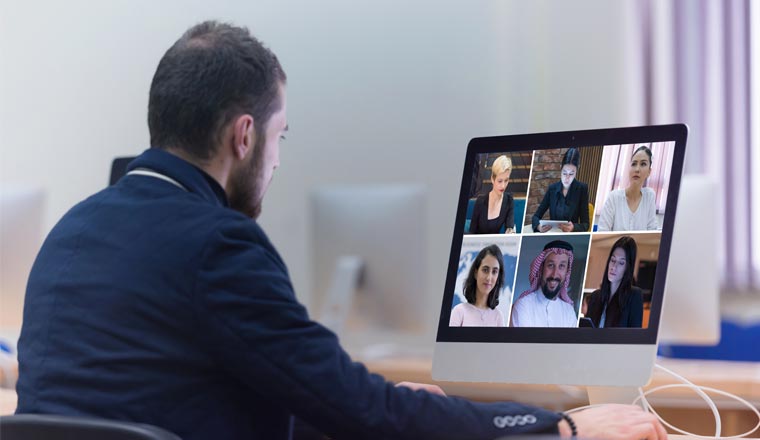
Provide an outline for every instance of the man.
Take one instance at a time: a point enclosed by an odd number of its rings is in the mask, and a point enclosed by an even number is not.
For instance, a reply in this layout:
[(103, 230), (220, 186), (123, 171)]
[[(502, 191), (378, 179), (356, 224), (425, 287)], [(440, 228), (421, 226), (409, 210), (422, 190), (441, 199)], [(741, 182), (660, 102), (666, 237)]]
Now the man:
[[(79, 203), (61, 219), (46, 239), (30, 275), (19, 351), (18, 412), (82, 415), (141, 422), (163, 427), (186, 439), (282, 439), (290, 437), (293, 414), (334, 438), (479, 439), (524, 432), (558, 432), (569, 437), (572, 423), (553, 412), (517, 403), (482, 404), (444, 396), (438, 387), (413, 384), (395, 386), (356, 363), (341, 349), (334, 334), (310, 319), (296, 299), (284, 263), (256, 221), (264, 195), (279, 160), (279, 140), (287, 129), (285, 85), (287, 79), (276, 57), (244, 29), (209, 21), (191, 28), (163, 55), (151, 84), (148, 115), (152, 147), (130, 164), (128, 174), (113, 186)], [(661, 426), (640, 409), (619, 405), (583, 411), (572, 415), (580, 435), (613, 438), (665, 438)]]
[(529, 277), (531, 288), (520, 295), (513, 303), (510, 325), (514, 327), (577, 327), (577, 318), (574, 305), (567, 292), (571, 276), (573, 257), (573, 248), (570, 243), (560, 240), (555, 240), (545, 245), (543, 250), (532, 262)]

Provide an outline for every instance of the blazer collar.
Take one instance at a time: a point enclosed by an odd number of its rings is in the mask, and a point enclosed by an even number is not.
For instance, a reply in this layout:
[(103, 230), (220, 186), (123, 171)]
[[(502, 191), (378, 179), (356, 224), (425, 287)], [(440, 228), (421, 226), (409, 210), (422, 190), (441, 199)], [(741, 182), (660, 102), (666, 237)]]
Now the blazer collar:
[(205, 200), (213, 204), (228, 207), (228, 202), (225, 191), (217, 181), (201, 169), (179, 157), (164, 150), (151, 148), (145, 151), (128, 165), (127, 172), (139, 168), (146, 168), (166, 176), (175, 180), (181, 184), (190, 192), (197, 194)]

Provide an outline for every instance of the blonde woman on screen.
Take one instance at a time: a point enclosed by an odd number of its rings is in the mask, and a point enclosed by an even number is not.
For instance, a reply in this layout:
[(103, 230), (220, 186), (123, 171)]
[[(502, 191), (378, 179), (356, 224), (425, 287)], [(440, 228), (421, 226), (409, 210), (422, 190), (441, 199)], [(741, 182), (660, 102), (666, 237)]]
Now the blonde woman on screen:
[(629, 183), (627, 188), (615, 190), (609, 193), (602, 208), (598, 224), (598, 231), (620, 231), (657, 230), (659, 226), (656, 215), (655, 192), (650, 188), (642, 186), (651, 173), (652, 161), (652, 152), (648, 147), (641, 145), (633, 154), (629, 167)]
[(511, 193), (506, 192), (512, 169), (512, 161), (505, 155), (501, 155), (494, 162), (491, 168), (492, 191), (478, 197), (475, 203), (469, 230), (469, 234), (497, 234), (504, 228), (506, 234), (515, 233), (514, 212), (514, 199)]

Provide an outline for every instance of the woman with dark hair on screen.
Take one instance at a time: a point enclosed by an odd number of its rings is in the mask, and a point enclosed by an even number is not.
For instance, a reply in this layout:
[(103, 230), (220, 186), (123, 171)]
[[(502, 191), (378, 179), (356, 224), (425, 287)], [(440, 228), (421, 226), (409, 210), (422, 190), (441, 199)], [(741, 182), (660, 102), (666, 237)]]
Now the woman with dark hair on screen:
[(577, 232), (588, 231), (589, 227), (588, 190), (588, 185), (575, 179), (579, 167), (580, 153), (577, 148), (569, 148), (564, 155), (561, 167), (561, 179), (549, 186), (538, 208), (532, 217), (533, 232), (546, 232), (551, 229), (551, 225), (540, 225), (540, 220), (548, 209), (550, 220), (567, 220), (558, 227), (564, 232)]
[(608, 195), (601, 211), (598, 223), (598, 231), (621, 231), (656, 230), (659, 226), (656, 216), (656, 195), (653, 189), (643, 186), (651, 173), (652, 161), (652, 151), (646, 146), (642, 145), (634, 151), (628, 170), (629, 176), (628, 186), (624, 189), (613, 190)]
[(467, 302), (459, 304), (452, 309), (450, 317), (450, 326), (481, 326), (504, 327), (504, 319), (500, 311), (496, 309), (499, 303), (499, 297), (504, 281), (503, 256), (498, 246), (493, 244), (481, 249), (471, 266), (468, 275), (463, 284), (463, 292)]
[(612, 247), (607, 262), (606, 270), (602, 282), (601, 289), (594, 291), (591, 295), (588, 306), (588, 316), (597, 328), (608, 327), (628, 327), (641, 328), (643, 316), (643, 298), (642, 291), (634, 285), (634, 267), (636, 263), (637, 245), (633, 238), (629, 236), (623, 236), (616, 241)]
[(514, 220), (514, 199), (511, 193), (506, 192), (512, 169), (512, 161), (505, 155), (501, 155), (492, 163), (491, 172), (492, 191), (478, 197), (475, 202), (469, 229), (469, 234), (499, 234), (504, 227), (505, 233), (514, 233), (515, 229)]

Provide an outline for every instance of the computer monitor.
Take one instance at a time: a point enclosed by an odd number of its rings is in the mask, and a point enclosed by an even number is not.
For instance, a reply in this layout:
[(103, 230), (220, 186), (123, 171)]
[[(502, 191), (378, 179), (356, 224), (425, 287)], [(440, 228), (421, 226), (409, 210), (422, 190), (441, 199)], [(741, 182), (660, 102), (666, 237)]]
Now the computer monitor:
[[(694, 345), (715, 345), (719, 343), (721, 334), (720, 289), (720, 268), (718, 254), (720, 231), (719, 213), (723, 210), (719, 197), (717, 184), (706, 175), (683, 175), (678, 203), (678, 210), (675, 221), (667, 280), (665, 285), (664, 302), (659, 334), (660, 353), (668, 355), (667, 344)], [(705, 201), (713, 201), (716, 206), (711, 206)]]
[(354, 337), (366, 342), (369, 334), (390, 333), (422, 333), (429, 323), (422, 311), (426, 310), (427, 256), (425, 220), (426, 214), (425, 189), (419, 185), (378, 185), (329, 186), (317, 189), (311, 195), (311, 227), (314, 295), (317, 319), (335, 331), (345, 340)]
[[(435, 380), (585, 385), (591, 387), (638, 387), (648, 383), (654, 363), (687, 134), (686, 125), (670, 125), (474, 138), (468, 144), (434, 355), (433, 376)], [(516, 164), (515, 158), (527, 155), (531, 158), (524, 218), (514, 220), (524, 225), (520, 234), (480, 234), (477, 240), (510, 241), (517, 247), (516, 261), (506, 257), (501, 263), (484, 247), (482, 261), (468, 260), (464, 249), (474, 235), (461, 232), (468, 217), (477, 215), (467, 211), (473, 198), (490, 220), (499, 216), (498, 201), (508, 197), (512, 181), (501, 195), (495, 177), (504, 170), (496, 162)], [(641, 248), (651, 253), (652, 244), (656, 250), (646, 270), (651, 276), (651, 286), (640, 287), (618, 268), (635, 268), (625, 260), (634, 259), (630, 249)], [(504, 268), (502, 288), (510, 287), (511, 293), (496, 295), (487, 275), (496, 265)], [(587, 278), (596, 277), (598, 291), (584, 298), (584, 287)], [(471, 300), (463, 301), (458, 291), (469, 282)], [(481, 299), (499, 295), (501, 299), (495, 307)], [(493, 183), (477, 193), (475, 182)], [(585, 311), (596, 326), (580, 319)], [(500, 323), (488, 318), (502, 314)], [(601, 262), (594, 249), (602, 249)]]

